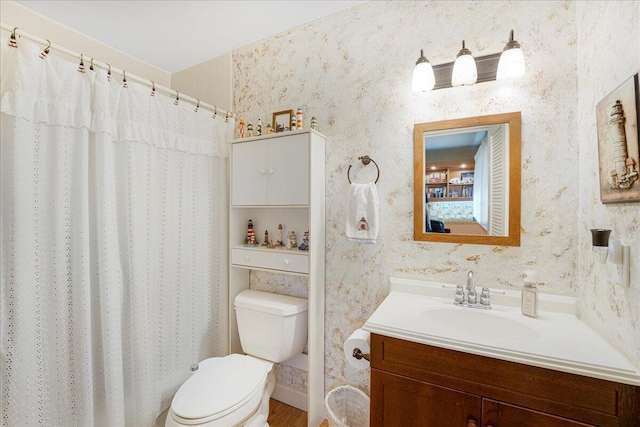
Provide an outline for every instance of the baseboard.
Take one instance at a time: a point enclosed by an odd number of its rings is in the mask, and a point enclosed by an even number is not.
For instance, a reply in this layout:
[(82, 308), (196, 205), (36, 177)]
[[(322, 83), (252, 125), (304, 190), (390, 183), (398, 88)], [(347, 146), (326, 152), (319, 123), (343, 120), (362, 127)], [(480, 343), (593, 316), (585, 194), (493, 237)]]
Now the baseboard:
[(276, 400), (306, 412), (308, 411), (308, 403), (307, 394), (286, 386), (280, 384), (276, 384), (273, 392), (271, 397)]

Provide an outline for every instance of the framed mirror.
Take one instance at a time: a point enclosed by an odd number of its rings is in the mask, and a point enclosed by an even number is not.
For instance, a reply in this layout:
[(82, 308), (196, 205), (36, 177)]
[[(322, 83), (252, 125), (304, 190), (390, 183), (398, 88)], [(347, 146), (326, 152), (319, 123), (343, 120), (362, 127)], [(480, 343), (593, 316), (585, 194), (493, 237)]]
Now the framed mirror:
[(521, 160), (521, 112), (514, 112), (426, 123), (414, 124), (414, 240), (419, 241), (483, 244), (505, 246), (520, 246)]

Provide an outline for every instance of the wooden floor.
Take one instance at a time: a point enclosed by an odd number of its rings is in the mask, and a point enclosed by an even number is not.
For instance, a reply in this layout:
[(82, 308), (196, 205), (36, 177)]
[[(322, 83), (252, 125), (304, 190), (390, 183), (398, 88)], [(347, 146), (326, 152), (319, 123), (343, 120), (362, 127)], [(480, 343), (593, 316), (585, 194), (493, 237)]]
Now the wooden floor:
[[(270, 399), (270, 412), (268, 420), (270, 427), (307, 427), (307, 414), (306, 412), (273, 399)], [(325, 420), (320, 427), (328, 427), (328, 422)]]

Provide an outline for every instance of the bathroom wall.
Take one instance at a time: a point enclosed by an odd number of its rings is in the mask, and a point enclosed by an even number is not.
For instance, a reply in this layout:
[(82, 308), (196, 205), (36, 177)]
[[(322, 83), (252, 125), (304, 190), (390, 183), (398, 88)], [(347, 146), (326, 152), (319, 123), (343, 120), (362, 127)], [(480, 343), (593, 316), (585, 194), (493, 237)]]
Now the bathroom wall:
[[(21, 30), (39, 37), (49, 39), (55, 44), (80, 53), (84, 53), (87, 67), (91, 57), (95, 57), (98, 61), (109, 63), (113, 66), (147, 79), (154, 80), (157, 84), (169, 87), (171, 83), (171, 74), (84, 35), (68, 28), (30, 10), (18, 4), (0, 0), (0, 20), (5, 24), (19, 28), (18, 35)], [(10, 33), (1, 31), (3, 37), (8, 37)], [(118, 30), (114, 26), (114, 31)]]
[[(369, 316), (387, 294), (390, 275), (462, 284), (469, 269), (475, 270), (480, 285), (504, 288), (520, 288), (524, 270), (536, 269), (544, 292), (574, 296), (577, 287), (578, 203), (579, 177), (578, 155), (575, 3), (569, 2), (427, 2), (370, 2), (239, 49), (233, 52), (234, 110), (248, 122), (270, 122), (272, 112), (301, 107), (305, 113), (305, 128), (313, 114), (318, 118), (319, 130), (328, 136), (326, 159), (327, 184), (326, 207), (326, 391), (345, 382), (369, 389), (368, 371), (357, 371), (346, 365), (342, 350), (343, 340)], [(518, 248), (413, 242), (413, 123), (513, 111), (522, 111), (522, 245)], [(433, 65), (454, 60), (464, 38), (469, 49), (478, 56), (502, 51), (512, 27), (526, 54), (527, 76), (514, 81), (484, 83), (472, 87), (453, 88), (416, 96), (410, 89), (411, 74), (422, 47)], [(356, 157), (369, 154), (380, 166), (380, 233), (376, 245), (361, 245), (344, 240), (348, 165), (353, 165), (352, 178), (361, 183), (375, 178), (374, 166), (363, 167)], [(258, 279), (251, 286), (264, 286)]]
[[(640, 72), (640, 1), (598, 2), (581, 2), (576, 5), (578, 106), (577, 111), (578, 137), (580, 146), (579, 157), (579, 214), (578, 243), (579, 247), (578, 286), (580, 309), (583, 319), (633, 361), (636, 366), (640, 366), (640, 274), (640, 203), (611, 204), (603, 205), (600, 201), (599, 189), (597, 137), (595, 107), (601, 99), (634, 74)], [(624, 288), (615, 284), (616, 268), (612, 263), (600, 264), (595, 262), (591, 250), (591, 228), (612, 228), (612, 233), (631, 245), (631, 288)], [(640, 183), (636, 182), (635, 187), (640, 187)]]
[(231, 110), (232, 100), (231, 69), (231, 53), (228, 53), (208, 60), (204, 62), (172, 74), (171, 77), (171, 87), (180, 92), (227, 111)]

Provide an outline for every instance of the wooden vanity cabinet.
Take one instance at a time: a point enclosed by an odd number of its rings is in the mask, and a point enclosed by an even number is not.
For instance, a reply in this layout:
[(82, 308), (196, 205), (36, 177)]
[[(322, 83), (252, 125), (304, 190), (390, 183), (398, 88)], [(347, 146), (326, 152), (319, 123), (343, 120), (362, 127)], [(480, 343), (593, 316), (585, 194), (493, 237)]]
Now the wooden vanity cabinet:
[(402, 340), (372, 333), (371, 343), (371, 427), (413, 426), (438, 427), (556, 427), (602, 426), (640, 427), (640, 387), (566, 373)]

